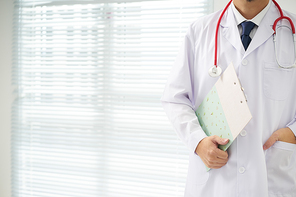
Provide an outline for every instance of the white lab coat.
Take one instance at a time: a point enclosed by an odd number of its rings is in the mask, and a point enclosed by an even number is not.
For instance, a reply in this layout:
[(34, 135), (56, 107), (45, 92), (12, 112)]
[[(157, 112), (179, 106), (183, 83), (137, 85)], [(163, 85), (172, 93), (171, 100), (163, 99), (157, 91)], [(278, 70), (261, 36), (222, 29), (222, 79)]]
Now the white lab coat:
[[(191, 25), (185, 37), (184, 41), (169, 78), (162, 98), (162, 102), (168, 117), (182, 141), (187, 145), (190, 150), (188, 174), (184, 197), (296, 197), (296, 145), (277, 141), (274, 146), (263, 152), (263, 145), (273, 132), (280, 128), (288, 126), (296, 133), (295, 115), (296, 111), (296, 69), (280, 69), (276, 63), (274, 46), (272, 25), (280, 13), (273, 3), (261, 22), (254, 37), (246, 52), (242, 45), (232, 9), (228, 8), (220, 24), (218, 43), (218, 64), (224, 71), (231, 61), (234, 64), (237, 74), (245, 91), (253, 118), (233, 143), (228, 150), (229, 160), (227, 164), (219, 169), (213, 169), (207, 172), (203, 163), (199, 157), (194, 151), (200, 140), (206, 137), (199, 124), (194, 112), (217, 80), (209, 76), (208, 69), (213, 66), (214, 56), (214, 46), (215, 28), (221, 11), (215, 13), (198, 20)], [(285, 31), (278, 37), (280, 52), (279, 59), (286, 64), (292, 64), (294, 60), (294, 48), (289, 39), (291, 35), (290, 31)], [(295, 25), (296, 16), (284, 11), (284, 15), (291, 17)], [(290, 26), (286, 20), (278, 24)]]

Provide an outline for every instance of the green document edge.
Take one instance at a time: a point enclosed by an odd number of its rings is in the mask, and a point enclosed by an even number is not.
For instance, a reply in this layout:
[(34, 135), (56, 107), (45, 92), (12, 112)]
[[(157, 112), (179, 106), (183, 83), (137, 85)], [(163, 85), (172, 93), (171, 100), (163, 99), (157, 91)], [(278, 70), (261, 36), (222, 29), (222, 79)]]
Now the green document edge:
[[(221, 104), (219, 96), (216, 89), (216, 86), (213, 86), (213, 87), (206, 97), (195, 112), (198, 118), (200, 125), (207, 136), (211, 136), (216, 135), (222, 138), (226, 138), (230, 140), (229, 141), (226, 145), (220, 145), (218, 146), (221, 150), (226, 151), (233, 141), (233, 137), (227, 121)], [(211, 168), (206, 167), (208, 172)]]

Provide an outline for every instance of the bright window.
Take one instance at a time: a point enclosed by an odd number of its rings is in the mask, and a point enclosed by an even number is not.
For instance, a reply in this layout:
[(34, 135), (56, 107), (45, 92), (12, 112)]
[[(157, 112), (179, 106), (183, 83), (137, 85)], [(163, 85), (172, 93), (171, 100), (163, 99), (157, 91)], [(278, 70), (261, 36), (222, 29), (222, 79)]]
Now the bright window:
[(193, 21), (211, 11), (211, 1), (203, 0), (152, 0), (146, 1), (116, 0), (20, 0), (15, 2), (14, 24), (14, 57), (13, 82), (16, 88), (12, 122), (12, 196), (19, 197), (115, 197), (175, 197), (183, 196), (188, 162), (188, 152), (172, 129), (160, 104), (160, 99), (166, 80), (187, 27)]

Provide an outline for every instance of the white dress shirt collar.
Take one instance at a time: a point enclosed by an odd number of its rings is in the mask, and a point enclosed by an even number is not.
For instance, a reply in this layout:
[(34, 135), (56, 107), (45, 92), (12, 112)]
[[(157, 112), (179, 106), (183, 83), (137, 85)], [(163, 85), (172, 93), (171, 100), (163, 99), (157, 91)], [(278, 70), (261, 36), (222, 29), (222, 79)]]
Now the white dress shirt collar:
[(245, 21), (251, 21), (257, 25), (258, 27), (260, 23), (270, 7), (271, 3), (271, 0), (269, 0), (269, 2), (267, 6), (259, 13), (252, 19), (251, 20), (247, 20), (247, 19), (243, 17), (234, 5), (232, 1), (231, 6), (233, 10), (236, 20), (237, 24), (238, 25)]

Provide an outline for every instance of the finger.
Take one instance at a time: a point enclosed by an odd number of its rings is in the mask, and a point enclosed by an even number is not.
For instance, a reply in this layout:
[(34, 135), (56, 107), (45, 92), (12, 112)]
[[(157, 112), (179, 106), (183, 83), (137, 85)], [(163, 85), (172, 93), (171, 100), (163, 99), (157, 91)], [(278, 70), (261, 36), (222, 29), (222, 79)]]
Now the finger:
[(222, 164), (220, 164), (214, 165), (208, 168), (214, 169), (218, 169), (226, 165), (226, 163)]
[(266, 150), (270, 148), (276, 141), (278, 141), (279, 138), (277, 133), (275, 131), (265, 143), (263, 146), (263, 149)]
[(228, 160), (228, 158), (224, 159), (218, 158), (216, 160), (216, 164), (226, 164)]
[(228, 159), (228, 153), (225, 151), (223, 151), (217, 148), (216, 153), (217, 158), (224, 159)]
[(206, 160), (209, 162), (207, 163), (214, 164), (218, 163), (222, 164), (227, 162), (228, 160), (228, 153), (221, 150), (216, 147), (213, 149), (208, 151), (208, 157), (207, 155)]
[(215, 159), (217, 158), (226, 159), (228, 158), (228, 154), (227, 152), (220, 149), (219, 149), (215, 143), (214, 143), (208, 148), (207, 153), (209, 157), (210, 158)]
[[(217, 136), (214, 136), (212, 140), (214, 144), (226, 145), (229, 141), (229, 139), (225, 138), (221, 138)], [(215, 150), (215, 154), (216, 154), (218, 158), (222, 158), (227, 159), (228, 157), (228, 153), (225, 151), (223, 151), (216, 147)]]
[(213, 139), (212, 139), (215, 144), (224, 145), (226, 145), (229, 141), (229, 139), (225, 138), (221, 138), (217, 136), (213, 136)]
[(214, 168), (215, 169), (223, 167), (225, 164), (226, 166), (226, 164), (228, 160), (217, 159), (214, 161), (207, 161), (207, 166), (210, 168)]

